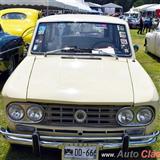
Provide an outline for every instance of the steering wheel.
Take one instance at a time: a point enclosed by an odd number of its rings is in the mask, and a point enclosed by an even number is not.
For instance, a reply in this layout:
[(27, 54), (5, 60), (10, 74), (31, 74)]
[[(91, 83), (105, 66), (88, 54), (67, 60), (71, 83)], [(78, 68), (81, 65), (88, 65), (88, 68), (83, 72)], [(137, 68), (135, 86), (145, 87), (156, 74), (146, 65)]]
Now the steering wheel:
[(113, 47), (113, 44), (109, 43), (108, 43), (105, 41), (99, 41), (95, 43), (92, 45), (92, 48), (106, 48), (110, 46)]

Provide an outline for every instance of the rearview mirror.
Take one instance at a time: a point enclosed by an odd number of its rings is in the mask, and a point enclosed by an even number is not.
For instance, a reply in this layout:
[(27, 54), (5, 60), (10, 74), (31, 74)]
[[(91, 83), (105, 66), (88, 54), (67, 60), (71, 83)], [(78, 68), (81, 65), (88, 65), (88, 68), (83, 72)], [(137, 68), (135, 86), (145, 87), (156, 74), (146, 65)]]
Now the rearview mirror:
[(139, 46), (135, 44), (134, 46), (133, 44), (134, 51), (137, 52), (138, 52), (139, 48)]

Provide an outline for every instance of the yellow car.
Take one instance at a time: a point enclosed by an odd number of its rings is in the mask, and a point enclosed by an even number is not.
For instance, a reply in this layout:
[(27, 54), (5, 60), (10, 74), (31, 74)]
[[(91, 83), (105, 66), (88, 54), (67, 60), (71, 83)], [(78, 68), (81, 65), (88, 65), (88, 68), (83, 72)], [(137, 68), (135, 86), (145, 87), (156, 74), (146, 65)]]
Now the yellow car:
[(14, 8), (10, 9), (5, 9), (0, 11), (0, 23), (4, 31), (4, 32), (8, 33), (12, 35), (19, 36), (21, 36), (26, 44), (31, 42), (32, 37), (35, 26), (37, 21), (41, 16), (42, 15), (40, 11), (34, 9), (22, 8)]

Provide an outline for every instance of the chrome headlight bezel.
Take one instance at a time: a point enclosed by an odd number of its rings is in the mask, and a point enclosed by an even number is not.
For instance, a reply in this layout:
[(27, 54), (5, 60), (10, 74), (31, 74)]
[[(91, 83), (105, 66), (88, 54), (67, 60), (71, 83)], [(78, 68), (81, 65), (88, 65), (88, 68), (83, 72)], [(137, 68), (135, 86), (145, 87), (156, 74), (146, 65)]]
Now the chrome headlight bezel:
[[(129, 125), (132, 121), (133, 123), (134, 117), (134, 112), (130, 109), (131, 108), (126, 107), (122, 108), (117, 112), (116, 119), (118, 123), (119, 124), (123, 126), (124, 124), (124, 126)], [(127, 123), (123, 123), (119, 118), (120, 114), (126, 112), (127, 110), (129, 114), (130, 112), (131, 118), (131, 120)]]
[[(139, 123), (143, 125), (147, 125), (151, 124), (154, 118), (155, 118), (155, 114), (152, 108), (148, 107), (144, 108), (139, 109), (137, 113), (136, 114), (136, 118), (138, 122)], [(145, 111), (143, 110), (149, 111), (151, 115), (150, 120), (145, 122), (145, 123), (140, 121), (139, 116), (140, 112)]]
[[(18, 121), (16, 122), (20, 121), (24, 118), (25, 114), (25, 112), (23, 108), (20, 104), (16, 103), (12, 103), (8, 105), (7, 110), (7, 114), (10, 120), (13, 121)], [(21, 111), (21, 115), (19, 119), (13, 118), (13, 117), (10, 112), (11, 108), (12, 110), (13, 108), (17, 108), (18, 110), (18, 107)]]
[[(32, 104), (28, 109), (27, 107), (26, 114), (27, 117), (31, 122), (36, 123), (41, 122), (44, 118), (44, 108), (43, 110), (42, 106), (36, 104)], [(37, 120), (33, 120), (29, 115), (29, 113), (31, 109), (36, 109), (42, 112), (41, 113), (42, 115), (40, 116), (42, 117)]]
[[(136, 106), (138, 107), (124, 107), (120, 109), (117, 113), (116, 118), (117, 123), (122, 126), (125, 127), (138, 127), (147, 126), (151, 124), (154, 120), (156, 116), (155, 113), (155, 109), (151, 106), (138, 106), (140, 107)], [(132, 111), (133, 115), (134, 115), (133, 120), (129, 123), (128, 124), (122, 123), (118, 120), (118, 116), (121, 111), (126, 110), (127, 110), (127, 109)], [(152, 116), (151, 120), (146, 123), (140, 123), (137, 117), (137, 114), (141, 111), (143, 110), (147, 110), (151, 111), (152, 115), (151, 118)]]
[[(7, 116), (9, 120), (15, 123), (19, 123), (32, 124), (36, 124), (42, 122), (45, 117), (45, 111), (42, 105), (36, 103), (32, 103), (18, 102), (12, 102), (14, 103), (9, 103), (6, 108), (6, 110)], [(36, 106), (40, 108), (43, 112), (43, 117), (38, 121), (33, 121), (29, 119), (31, 118), (28, 118), (27, 113), (28, 109), (32, 107), (32, 106)], [(24, 113), (23, 117), (19, 120), (12, 119), (12, 117), (10, 117), (9, 112), (8, 113), (10, 106), (13, 106), (11, 105), (19, 106), (23, 109), (23, 113)]]

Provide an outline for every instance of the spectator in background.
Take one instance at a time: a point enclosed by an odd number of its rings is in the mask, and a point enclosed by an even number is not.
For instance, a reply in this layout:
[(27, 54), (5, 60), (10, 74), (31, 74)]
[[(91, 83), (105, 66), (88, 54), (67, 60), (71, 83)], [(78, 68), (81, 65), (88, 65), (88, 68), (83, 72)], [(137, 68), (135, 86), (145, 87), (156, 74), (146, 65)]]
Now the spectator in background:
[(149, 18), (147, 17), (146, 16), (143, 22), (144, 23), (143, 32), (144, 34), (145, 30), (147, 34), (147, 30), (149, 29), (147, 29), (149, 25)]
[(154, 17), (152, 21), (152, 30), (155, 30), (159, 25), (159, 18), (158, 17)]
[(143, 33), (143, 29), (144, 25), (142, 16), (140, 16), (140, 21), (139, 28), (137, 34), (142, 34)]
[(152, 28), (153, 23), (152, 22), (153, 18), (151, 17), (150, 16), (148, 27), (146, 31), (147, 34), (148, 30), (150, 32)]
[(144, 22), (144, 27), (143, 32), (147, 32), (146, 33), (151, 31), (153, 24), (153, 18), (151, 17), (147, 17)]

